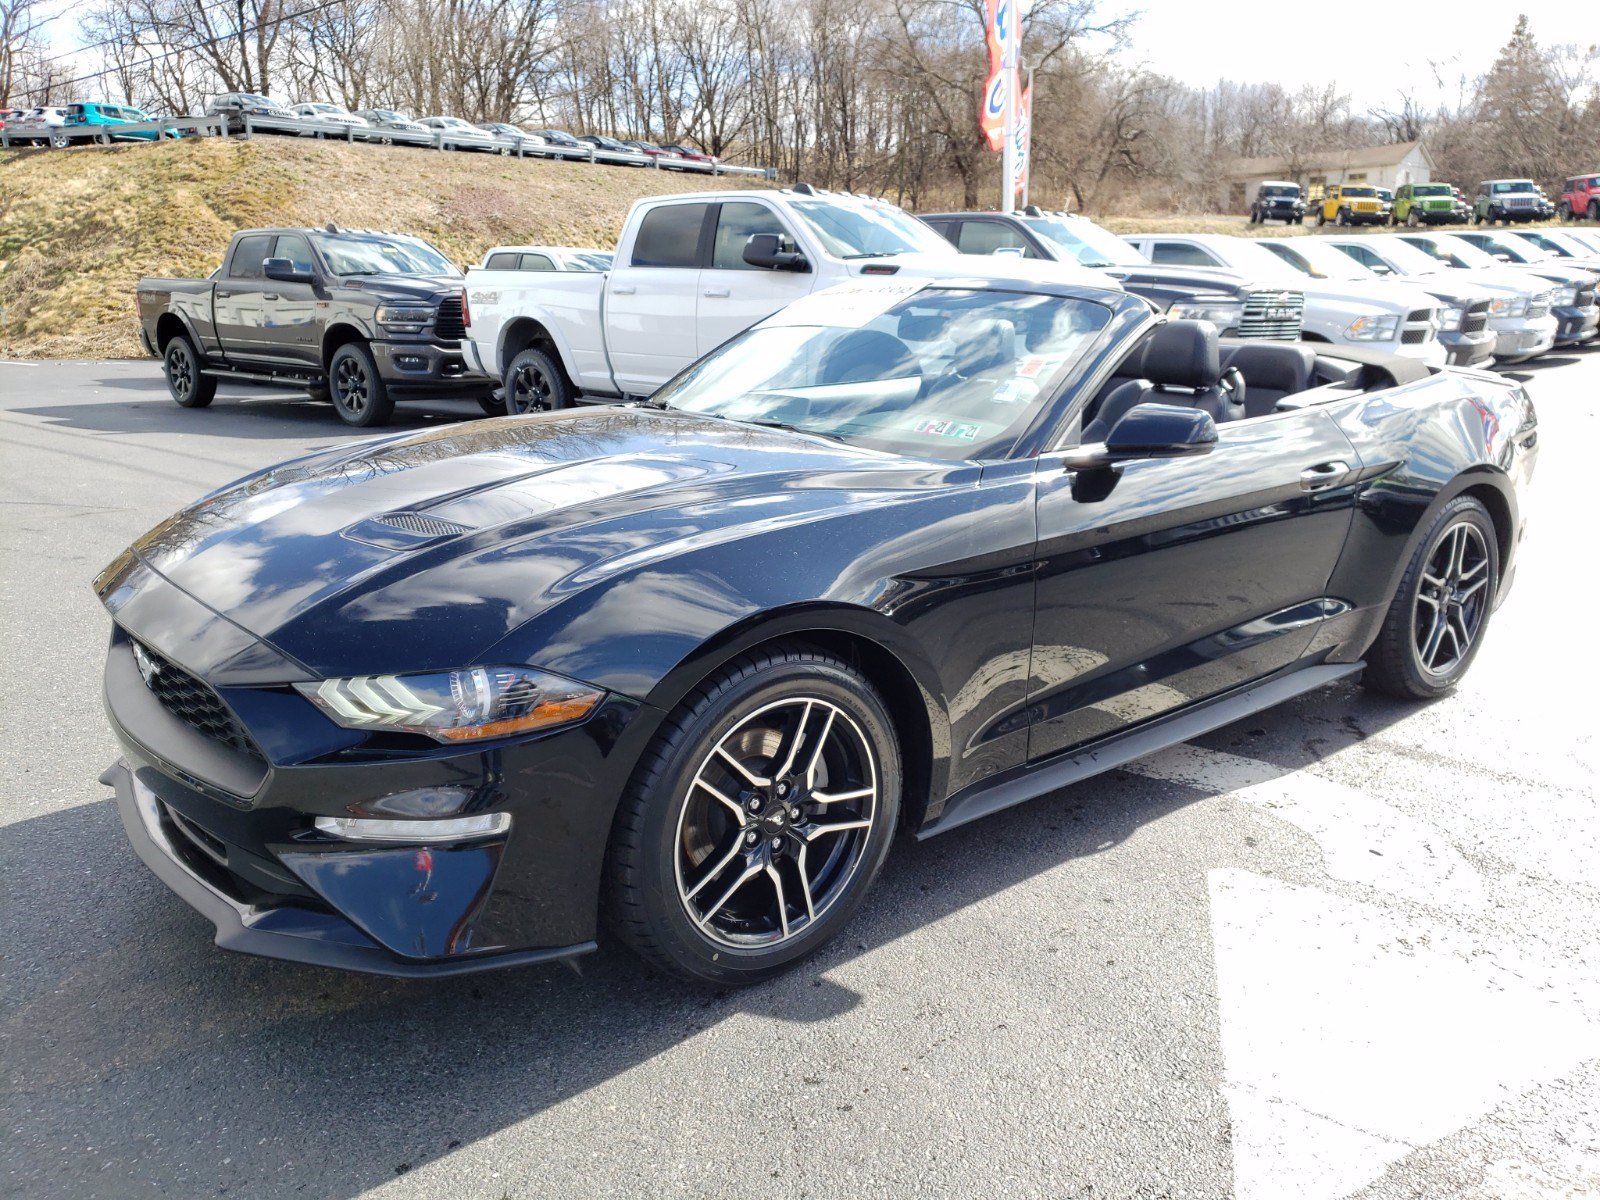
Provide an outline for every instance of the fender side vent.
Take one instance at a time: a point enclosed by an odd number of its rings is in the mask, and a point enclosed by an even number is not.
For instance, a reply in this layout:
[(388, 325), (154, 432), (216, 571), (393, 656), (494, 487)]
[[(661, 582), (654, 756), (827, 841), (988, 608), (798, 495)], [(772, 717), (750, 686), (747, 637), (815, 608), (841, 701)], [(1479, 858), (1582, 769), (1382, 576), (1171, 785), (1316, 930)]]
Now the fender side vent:
[(358, 523), (343, 531), (345, 538), (388, 549), (403, 550), (415, 548), (437, 541), (472, 532), (468, 526), (424, 513), (409, 511), (399, 511), (379, 515)]

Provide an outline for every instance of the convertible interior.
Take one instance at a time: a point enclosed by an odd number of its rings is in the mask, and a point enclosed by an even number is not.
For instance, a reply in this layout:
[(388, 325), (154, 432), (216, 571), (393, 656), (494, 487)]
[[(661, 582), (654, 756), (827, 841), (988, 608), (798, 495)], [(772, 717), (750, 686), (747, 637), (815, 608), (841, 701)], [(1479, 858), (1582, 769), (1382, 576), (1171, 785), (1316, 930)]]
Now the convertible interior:
[(1426, 379), (1432, 372), (1421, 362), (1378, 352), (1312, 344), (1219, 338), (1214, 326), (1203, 321), (1175, 320), (1157, 327), (1128, 355), (1085, 410), (1082, 442), (1102, 441), (1119, 419), (1139, 403), (1163, 403), (1196, 407), (1208, 413), (1217, 424), (1256, 418)]

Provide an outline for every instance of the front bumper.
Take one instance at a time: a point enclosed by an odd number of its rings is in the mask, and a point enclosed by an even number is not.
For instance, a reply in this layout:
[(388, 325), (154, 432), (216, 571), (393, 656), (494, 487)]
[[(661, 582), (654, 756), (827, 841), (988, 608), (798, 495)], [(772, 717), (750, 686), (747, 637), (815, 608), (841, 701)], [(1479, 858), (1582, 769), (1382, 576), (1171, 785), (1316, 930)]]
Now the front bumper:
[(1546, 352), (1555, 346), (1558, 323), (1554, 315), (1537, 318), (1504, 318), (1491, 320), (1491, 329), (1497, 334), (1494, 354), (1497, 359), (1524, 359)]
[(462, 351), (471, 343), (465, 340), (461, 342), (372, 342), (371, 346), (378, 373), (393, 394), (421, 394), (475, 397), (490, 393), (498, 382), (474, 368)]
[(1592, 304), (1582, 308), (1565, 306), (1557, 306), (1551, 311), (1558, 323), (1555, 341), (1557, 345), (1569, 345), (1582, 344), (1595, 340), (1600, 329), (1600, 305)]
[(1444, 331), (1439, 334), (1439, 340), (1447, 352), (1447, 365), (1468, 367), (1486, 365), (1493, 359), (1498, 338), (1494, 331), (1486, 327), (1476, 332), (1464, 333), (1457, 331)]
[(118, 812), (133, 850), (158, 878), (215, 927), (215, 944), (223, 949), (267, 958), (399, 978), (434, 978), (573, 958), (597, 949), (593, 941), (570, 946), (439, 960), (408, 960), (395, 956), (347, 919), (335, 913), (293, 902), (271, 903), (242, 886), (221, 864), (210, 862), (200, 834), (185, 832), (178, 819), (136, 775), (126, 760), (120, 760), (100, 776), (100, 782), (115, 789)]

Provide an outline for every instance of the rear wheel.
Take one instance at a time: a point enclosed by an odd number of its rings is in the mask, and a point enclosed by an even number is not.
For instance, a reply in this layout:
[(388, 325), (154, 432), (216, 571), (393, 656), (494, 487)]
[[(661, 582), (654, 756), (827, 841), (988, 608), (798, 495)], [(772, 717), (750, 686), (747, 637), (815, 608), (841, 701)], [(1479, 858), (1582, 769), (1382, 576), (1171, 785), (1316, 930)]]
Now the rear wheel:
[(1369, 657), (1363, 683), (1374, 690), (1405, 699), (1430, 699), (1450, 692), (1468, 670), (1482, 642), (1492, 609), (1499, 578), (1498, 546), (1490, 514), (1478, 500), (1464, 496), (1449, 502), (1437, 517), (1409, 563)]
[(59, 149), (69, 148), (71, 144), (71, 139), (66, 133), (52, 133), (49, 138), (49, 144), (52, 148)]
[(215, 378), (202, 374), (199, 356), (188, 336), (179, 334), (169, 341), (163, 355), (163, 370), (171, 396), (179, 406), (187, 408), (202, 408), (208, 406), (214, 398), (217, 384)]
[(477, 400), (482, 411), (488, 417), (496, 417), (506, 415), (506, 408), (504, 402), (497, 393), (486, 393), (478, 395)]
[(512, 416), (567, 408), (573, 404), (572, 388), (553, 358), (543, 350), (528, 348), (517, 354), (506, 371), (504, 411)]
[(394, 402), (378, 372), (370, 353), (362, 343), (352, 342), (336, 348), (329, 365), (329, 378), (332, 402), (339, 416), (346, 424), (359, 427), (372, 427), (385, 425), (392, 414)]
[(1588, 216), (1590, 220), (1600, 222), (1600, 200), (1595, 200), (1590, 202), (1588, 209)]
[(760, 649), (724, 668), (698, 687), (669, 718), (641, 762), (618, 811), (607, 867), (607, 913), (618, 934), (642, 957), (677, 976), (717, 984), (751, 984), (784, 970), (832, 938), (857, 910), (885, 860), (898, 817), (901, 765), (891, 719), (874, 689), (849, 666), (825, 654), (799, 647)]

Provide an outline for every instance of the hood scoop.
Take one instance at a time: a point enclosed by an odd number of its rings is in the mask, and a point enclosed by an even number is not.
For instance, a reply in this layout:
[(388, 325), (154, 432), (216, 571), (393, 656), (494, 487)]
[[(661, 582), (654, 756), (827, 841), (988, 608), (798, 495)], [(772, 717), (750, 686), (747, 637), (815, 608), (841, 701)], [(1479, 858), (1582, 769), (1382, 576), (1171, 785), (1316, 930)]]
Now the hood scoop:
[(472, 527), (424, 513), (412, 511), (399, 511), (382, 514), (359, 522), (343, 531), (343, 536), (351, 540), (386, 549), (397, 550), (409, 550), (472, 532)]

